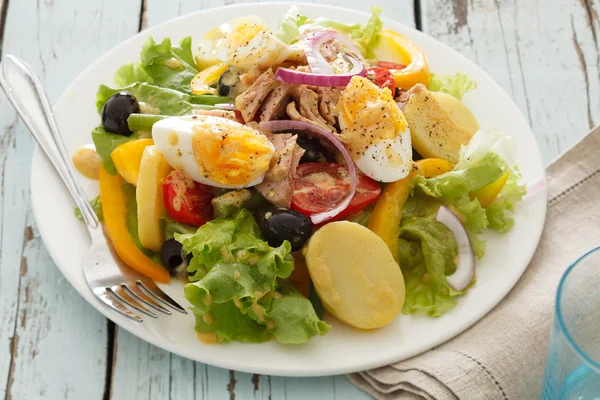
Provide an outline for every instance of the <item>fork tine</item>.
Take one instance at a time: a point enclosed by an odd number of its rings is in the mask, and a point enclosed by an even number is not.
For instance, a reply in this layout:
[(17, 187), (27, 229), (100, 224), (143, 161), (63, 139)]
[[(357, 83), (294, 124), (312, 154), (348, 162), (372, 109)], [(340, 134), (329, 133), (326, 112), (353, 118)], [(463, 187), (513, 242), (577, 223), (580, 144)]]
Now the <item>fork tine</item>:
[(113, 297), (109, 295), (107, 289), (103, 287), (98, 287), (93, 290), (94, 294), (105, 304), (112, 309), (122, 315), (134, 321), (139, 323), (144, 322), (142, 318), (128, 309), (121, 303)]
[(125, 305), (130, 307), (152, 318), (157, 318), (158, 316), (141, 305), (126, 293), (121, 287), (116, 285), (107, 289), (109, 293), (119, 299)]
[(187, 311), (176, 302), (169, 296), (164, 292), (153, 282), (148, 282), (148, 284), (139, 280), (135, 282), (144, 292), (152, 298), (157, 299), (161, 302), (169, 306), (180, 313), (187, 314)]
[(171, 311), (157, 303), (149, 297), (141, 290), (137, 286), (133, 287), (130, 287), (125, 284), (120, 285), (124, 291), (132, 298), (158, 311), (168, 315), (172, 315)]

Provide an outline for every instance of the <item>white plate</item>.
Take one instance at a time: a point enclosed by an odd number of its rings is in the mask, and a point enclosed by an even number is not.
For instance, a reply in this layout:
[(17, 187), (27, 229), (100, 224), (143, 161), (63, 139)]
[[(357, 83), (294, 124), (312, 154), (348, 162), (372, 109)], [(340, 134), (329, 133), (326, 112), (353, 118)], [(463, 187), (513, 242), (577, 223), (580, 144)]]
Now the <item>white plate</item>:
[[(86, 229), (73, 215), (73, 203), (58, 176), (38, 148), (33, 157), (31, 184), (33, 208), (41, 235), (53, 259), (74, 288), (95, 308), (120, 326), (150, 343), (182, 356), (216, 366), (254, 373), (291, 376), (314, 376), (345, 373), (373, 368), (414, 356), (446, 341), (468, 328), (498, 304), (520, 278), (535, 250), (542, 230), (546, 207), (546, 192), (541, 193), (518, 206), (514, 229), (507, 235), (487, 234), (487, 253), (478, 266), (478, 282), (450, 313), (439, 319), (421, 317), (401, 316), (384, 328), (371, 332), (359, 332), (328, 318), (333, 327), (329, 334), (298, 346), (285, 346), (277, 343), (206, 345), (195, 339), (193, 315), (160, 316), (158, 320), (148, 319), (141, 325), (113, 313), (92, 295), (83, 277), (81, 264), (90, 243)], [(278, 17), (286, 11), (290, 4), (250, 4), (207, 10), (172, 20), (143, 32), (125, 41), (97, 60), (72, 83), (56, 104), (55, 114), (69, 153), (91, 141), (90, 132), (100, 121), (95, 109), (95, 96), (99, 83), (111, 84), (114, 73), (122, 64), (137, 60), (143, 43), (150, 35), (158, 39), (170, 36), (174, 42), (190, 34), (196, 40), (210, 29), (235, 17), (258, 15), (274, 28)], [(386, 19), (385, 26), (402, 33), (416, 42), (428, 56), (432, 72), (445, 73), (461, 71), (472, 76), (478, 83), (478, 90), (465, 96), (465, 102), (475, 114), (483, 129), (497, 128), (515, 135), (520, 152), (518, 159), (526, 182), (535, 182), (544, 176), (540, 152), (527, 122), (510, 98), (484, 71), (450, 48), (422, 33)], [(337, 7), (303, 4), (300, 12), (313, 17), (326, 16), (345, 22), (366, 22), (368, 14)], [(182, 304), (189, 305), (183, 296), (183, 285), (175, 281), (164, 290)], [(91, 199), (98, 191), (96, 182), (85, 180), (84, 185)]]

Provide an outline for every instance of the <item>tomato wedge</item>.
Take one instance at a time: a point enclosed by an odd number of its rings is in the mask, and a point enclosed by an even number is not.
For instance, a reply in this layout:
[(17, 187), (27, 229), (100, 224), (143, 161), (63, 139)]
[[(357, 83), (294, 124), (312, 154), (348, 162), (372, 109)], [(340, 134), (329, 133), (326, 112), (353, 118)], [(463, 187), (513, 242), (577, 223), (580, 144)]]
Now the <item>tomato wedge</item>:
[(395, 81), (392, 73), (388, 69), (383, 67), (378, 66), (376, 67), (372, 67), (367, 69), (367, 77), (376, 85), (382, 88), (388, 88), (391, 92), (393, 96), (395, 93)]
[(376, 64), (380, 67), (387, 68), (385, 69), (392, 70), (398, 70), (406, 68), (406, 66), (402, 64), (391, 62), (384, 61), (380, 61)]
[[(308, 216), (326, 211), (332, 208), (343, 199), (350, 187), (347, 168), (344, 164), (312, 162), (299, 165), (294, 186), (291, 208)], [(357, 186), (355, 195), (346, 209), (332, 219), (339, 220), (349, 216), (361, 210), (378, 199), (381, 193), (381, 188), (377, 182), (357, 171)]]
[(181, 172), (176, 170), (170, 173), (163, 182), (163, 198), (165, 209), (170, 218), (178, 222), (194, 226), (200, 226), (213, 219), (213, 208), (211, 202), (213, 197), (212, 189), (208, 186), (195, 182), (187, 177)]

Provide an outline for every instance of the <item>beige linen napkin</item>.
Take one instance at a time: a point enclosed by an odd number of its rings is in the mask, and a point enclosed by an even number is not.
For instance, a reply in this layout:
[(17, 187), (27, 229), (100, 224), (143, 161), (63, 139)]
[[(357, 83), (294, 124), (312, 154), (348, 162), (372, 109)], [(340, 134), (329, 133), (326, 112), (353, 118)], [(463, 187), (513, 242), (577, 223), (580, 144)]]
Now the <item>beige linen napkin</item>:
[(348, 375), (352, 382), (378, 399), (425, 399), (429, 400), (486, 399), (522, 400), (539, 398), (541, 388), (550, 329), (553, 317), (555, 293), (561, 276), (568, 266), (586, 251), (600, 244), (600, 127), (596, 127), (581, 141), (549, 166), (547, 170), (547, 181), (549, 193), (548, 211), (545, 228), (538, 248), (526, 272), (504, 301), (473, 327), (452, 340), (426, 353), (408, 360), (380, 368)]

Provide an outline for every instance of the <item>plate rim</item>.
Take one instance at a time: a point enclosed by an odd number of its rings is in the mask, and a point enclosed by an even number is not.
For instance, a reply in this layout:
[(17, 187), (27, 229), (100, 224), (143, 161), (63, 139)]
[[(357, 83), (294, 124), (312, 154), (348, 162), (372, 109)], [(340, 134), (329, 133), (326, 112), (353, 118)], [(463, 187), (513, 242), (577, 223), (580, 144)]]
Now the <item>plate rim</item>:
[[(52, 235), (38, 222), (43, 219), (39, 217), (43, 212), (34, 182), (37, 169), (32, 167), (46, 157), (36, 144), (32, 158), (30, 176), (31, 204), (40, 237), (49, 254), (61, 273), (84, 300), (112, 322), (137, 337), (160, 348), (183, 357), (209, 365), (249, 373), (277, 376), (304, 377), (312, 377), (351, 373), (383, 366), (422, 354), (456, 337), (471, 328), (485, 316), (497, 307), (509, 294), (525, 272), (538, 246), (545, 225), (547, 210), (547, 185), (535, 196), (543, 196), (541, 222), (538, 226), (535, 237), (526, 253), (527, 261), (518, 273), (514, 274), (506, 290), (493, 306), (477, 313), (463, 326), (447, 331), (432, 345), (424, 349), (417, 349), (402, 357), (391, 355), (379, 358), (353, 366), (323, 369), (313, 372), (309, 370), (296, 370), (287, 366), (275, 369), (261, 366), (249, 367), (237, 365), (235, 359), (218, 359), (202, 360), (184, 353), (185, 347), (179, 346), (171, 341), (165, 341), (148, 331), (134, 329), (139, 324), (121, 319), (99, 301), (90, 301), (85, 294), (89, 294), (89, 288), (86, 284), (81, 286), (71, 278), (56, 261), (56, 250), (48, 246), (46, 238)], [(267, 7), (271, 5), (307, 7), (334, 10), (342, 9), (368, 17), (370, 13), (351, 8), (302, 2), (296, 3), (274, 2), (264, 3), (242, 3), (204, 9), (170, 19), (129, 37), (112, 47), (90, 64), (75, 77), (64, 90), (54, 105), (56, 107), (65, 102), (69, 94), (80, 80), (98, 65), (109, 59), (116, 48), (127, 46), (141, 36), (148, 36), (179, 19), (196, 17), (204, 13), (234, 8)], [(540, 155), (541, 167), (544, 178), (546, 173), (539, 146), (529, 123), (514, 101), (489, 73), (474, 62), (444, 43), (426, 33), (386, 17), (382, 15), (382, 20), (386, 23), (398, 24), (412, 33), (443, 46), (456, 57), (470, 64), (483, 73), (492, 85), (507, 97), (508, 103), (528, 128), (528, 133), (535, 140), (536, 152)]]

